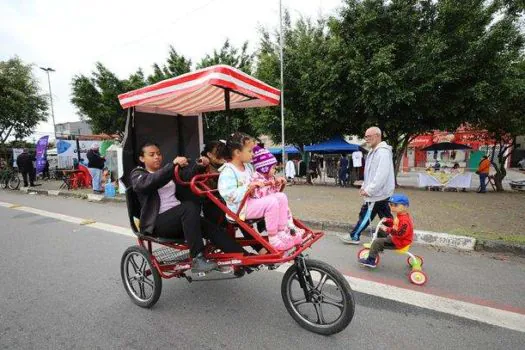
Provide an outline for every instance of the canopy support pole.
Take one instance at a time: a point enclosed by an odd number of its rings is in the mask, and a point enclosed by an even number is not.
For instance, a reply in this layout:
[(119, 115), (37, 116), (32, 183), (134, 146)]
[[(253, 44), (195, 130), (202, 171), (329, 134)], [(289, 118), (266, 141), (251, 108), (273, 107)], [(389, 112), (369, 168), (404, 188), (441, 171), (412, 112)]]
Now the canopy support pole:
[(229, 114), (230, 110), (230, 90), (228, 89), (224, 89), (225, 108), (226, 120), (228, 134), (229, 134), (231, 130), (230, 125), (230, 118)]

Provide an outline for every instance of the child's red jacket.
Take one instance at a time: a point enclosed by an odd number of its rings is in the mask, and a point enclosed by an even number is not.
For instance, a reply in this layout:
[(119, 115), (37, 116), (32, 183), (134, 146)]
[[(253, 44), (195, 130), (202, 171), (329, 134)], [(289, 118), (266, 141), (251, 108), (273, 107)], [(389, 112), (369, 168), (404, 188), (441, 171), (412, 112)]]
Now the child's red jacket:
[(399, 213), (395, 219), (385, 219), (384, 224), (387, 228), (386, 233), (392, 236), (392, 243), (399, 249), (403, 248), (412, 243), (413, 239), (414, 230), (413, 229), (413, 222), (411, 216), (407, 213)]

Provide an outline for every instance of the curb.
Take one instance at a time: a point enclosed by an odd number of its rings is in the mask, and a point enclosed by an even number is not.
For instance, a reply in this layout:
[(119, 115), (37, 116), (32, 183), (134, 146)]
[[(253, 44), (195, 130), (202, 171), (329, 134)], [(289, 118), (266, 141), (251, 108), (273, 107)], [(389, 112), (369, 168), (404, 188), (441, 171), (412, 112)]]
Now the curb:
[[(467, 251), (482, 251), (498, 253), (509, 253), (525, 257), (525, 245), (513, 244), (502, 241), (482, 240), (478, 240), (472, 237), (454, 235), (446, 233), (416, 230), (414, 242), (423, 245), (452, 248)], [(53, 190), (44, 190), (29, 188), (20, 188), (20, 191), (27, 193), (33, 193), (52, 196), (61, 196), (71, 198), (87, 199), (87, 201), (104, 203), (105, 202), (122, 203), (126, 202), (125, 198), (119, 197), (106, 197), (102, 195), (92, 194), (75, 193), (67, 191)], [(301, 221), (306, 225), (312, 228), (325, 231), (331, 231), (336, 233), (345, 233), (351, 231), (355, 225), (340, 222), (306, 219)], [(362, 235), (370, 238), (370, 230), (365, 230)]]
[[(502, 241), (478, 240), (472, 237), (454, 235), (446, 233), (416, 230), (414, 242), (419, 244), (426, 245), (452, 248), (467, 251), (482, 251), (502, 253), (511, 253), (525, 257), (525, 245), (512, 244)], [(307, 219), (301, 221), (306, 225), (313, 228), (325, 231), (344, 232), (350, 232), (354, 227), (354, 225), (337, 222), (329, 221), (311, 220)], [(370, 230), (365, 230), (362, 234), (362, 236), (370, 237)]]

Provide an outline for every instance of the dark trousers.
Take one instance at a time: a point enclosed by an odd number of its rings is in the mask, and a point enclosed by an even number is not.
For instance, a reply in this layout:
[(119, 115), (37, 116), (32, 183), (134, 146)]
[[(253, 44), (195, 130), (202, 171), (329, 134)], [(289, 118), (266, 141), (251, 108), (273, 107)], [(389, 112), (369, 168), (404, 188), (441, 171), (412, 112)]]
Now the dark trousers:
[[(359, 239), (361, 234), (368, 226), (371, 221), (373, 221), (377, 214), (381, 218), (392, 218), (392, 216), (388, 202), (388, 200), (384, 200), (373, 203), (365, 203), (361, 208), (359, 215), (359, 219), (351, 233), (351, 236)], [(371, 206), (374, 205), (369, 217), (368, 213), (369, 205)]]
[(480, 182), (480, 192), (486, 192), (487, 188), (486, 189), (487, 184), (488, 174), (486, 173), (481, 173), (479, 174)]
[[(22, 174), (24, 185), (24, 187), (28, 187), (28, 185), (34, 186), (34, 179), (35, 179), (34, 175), (35, 175), (33, 170), (29, 171), (23, 171), (21, 172)], [(28, 180), (29, 178), (29, 182)]]
[(391, 236), (380, 230), (378, 233), (378, 237), (374, 240), (370, 248), (369, 255), (370, 258), (374, 258), (381, 252), (386, 248), (393, 248), (395, 247), (393, 243), (392, 242)]
[(185, 202), (159, 215), (156, 220), (155, 229), (155, 234), (160, 237), (171, 238), (184, 238), (190, 249), (191, 256), (194, 257), (204, 250), (203, 236), (208, 238), (219, 248), (224, 252), (228, 253), (239, 252), (244, 252), (242, 248), (221, 228), (217, 225), (205, 219), (200, 216), (200, 206), (193, 202)]

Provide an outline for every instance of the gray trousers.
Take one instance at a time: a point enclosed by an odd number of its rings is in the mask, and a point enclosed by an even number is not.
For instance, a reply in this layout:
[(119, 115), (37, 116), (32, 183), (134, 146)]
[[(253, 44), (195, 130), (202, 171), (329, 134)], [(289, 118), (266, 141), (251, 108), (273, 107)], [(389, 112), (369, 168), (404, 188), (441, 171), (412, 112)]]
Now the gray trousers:
[(379, 230), (378, 235), (378, 236), (373, 242), (370, 249), (369, 253), (369, 257), (374, 258), (387, 247), (387, 248), (391, 248), (395, 247), (393, 243), (392, 244), (391, 236), (386, 234), (384, 231)]

